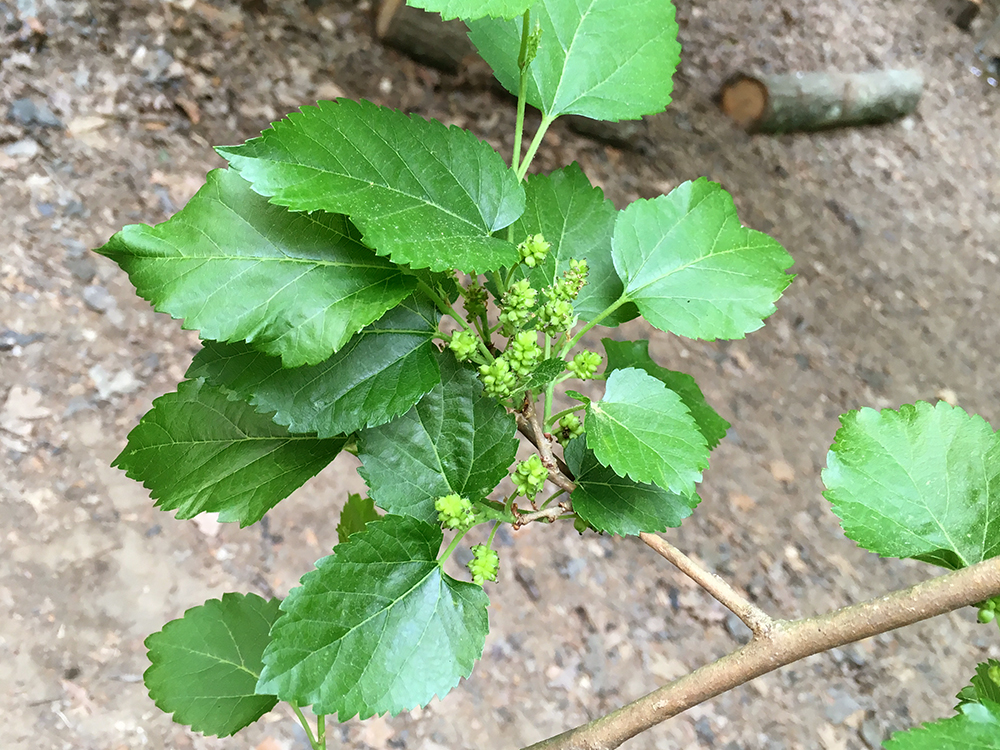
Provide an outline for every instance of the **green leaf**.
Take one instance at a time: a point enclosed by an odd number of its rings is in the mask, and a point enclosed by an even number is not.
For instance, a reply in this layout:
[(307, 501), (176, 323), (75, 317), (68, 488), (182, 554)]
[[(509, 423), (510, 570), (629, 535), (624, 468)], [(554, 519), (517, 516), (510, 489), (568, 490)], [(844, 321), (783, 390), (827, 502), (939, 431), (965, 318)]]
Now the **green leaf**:
[(515, 403), (520, 396), (529, 389), (537, 392), (564, 372), (566, 368), (566, 362), (557, 356), (544, 360), (538, 364), (518, 390), (511, 396)]
[(386, 712), (393, 714), (428, 703), (435, 695), (443, 696), (470, 672), (481, 654), (488, 629), (488, 597), (480, 586), (455, 580), (443, 573), (436, 559), (442, 540), (441, 527), (409, 517), (389, 515), (371, 523), (317, 563), (317, 569), (305, 575), (282, 604), (283, 614), (272, 629), (272, 642), (264, 655), (265, 668), (256, 689), (302, 706), (310, 703), (315, 714), (337, 714), (341, 723), (358, 714), (362, 719)]
[[(624, 287), (615, 270), (611, 255), (611, 244), (617, 213), (611, 201), (606, 199), (601, 189), (592, 186), (578, 164), (574, 163), (549, 175), (528, 175), (526, 179), (526, 210), (513, 226), (513, 241), (519, 243), (529, 236), (541, 233), (552, 247), (544, 260), (533, 269), (520, 265), (515, 268), (515, 280), (526, 277), (539, 290), (551, 285), (569, 268), (570, 260), (587, 259), (589, 269), (588, 280), (573, 306), (582, 320), (589, 322), (621, 297)], [(627, 303), (601, 321), (602, 325), (615, 327), (639, 315), (635, 305)]]
[(897, 732), (882, 746), (887, 750), (1000, 750), (1000, 705), (991, 701), (987, 701), (982, 704), (967, 704), (961, 707), (961, 713), (953, 717), (924, 725), (918, 728), (903, 732)]
[(319, 439), (312, 436), (295, 436), (242, 401), (230, 400), (224, 391), (196, 380), (178, 383), (177, 391), (160, 396), (128, 437), (128, 444), (112, 465), (123, 469), (129, 477), (143, 483), (162, 510), (177, 510), (177, 518), (190, 518), (202, 512), (218, 512), (220, 522), (239, 521), (242, 527), (259, 521), (265, 513), (331, 462), (346, 443), (346, 438)]
[(680, 396), (681, 400), (688, 409), (708, 443), (709, 449), (714, 449), (725, 435), (730, 425), (707, 402), (699, 386), (693, 377), (685, 373), (673, 371), (659, 366), (653, 361), (648, 352), (648, 340), (629, 341), (621, 342), (607, 338), (601, 339), (607, 355), (606, 374), (618, 369), (637, 368), (656, 378)]
[(269, 632), (279, 613), (279, 599), (267, 601), (256, 595), (225, 593), (221, 600), (213, 599), (186, 611), (182, 618), (168, 622), (162, 630), (149, 636), (145, 641), (151, 665), (142, 676), (150, 697), (163, 712), (175, 714), (172, 720), (208, 735), (229, 736), (259, 719), (276, 705), (278, 698), (268, 694), (257, 694), (254, 690), (263, 666), (262, 656), (269, 641)]
[(708, 466), (709, 448), (695, 421), (679, 396), (642, 370), (628, 368), (612, 372), (607, 381), (605, 396), (601, 401), (590, 401), (587, 406), (586, 423), (586, 442), (602, 465), (610, 467), (621, 477), (627, 476), (639, 483), (651, 483), (675, 493), (689, 495), (695, 492), (695, 483), (701, 481), (701, 471)]
[(490, 494), (507, 473), (518, 448), (515, 420), (496, 400), (484, 394), (477, 373), (470, 367), (460, 365), (448, 351), (440, 355), (441, 381), (409, 412), (389, 423), (362, 431), (358, 436), (359, 458), (364, 466), (359, 471), (369, 485), (374, 503), (391, 513), (413, 516), (433, 523), (438, 518), (433, 502), (439, 497), (453, 493), (466, 497), (475, 504)]
[(920, 402), (893, 410), (876, 411), (870, 408), (844, 413), (822, 477), (835, 513), (841, 518), (845, 534), (865, 548), (882, 556), (917, 559), (955, 570), (995, 556), (1000, 550), (1000, 503), (993, 502), (1000, 494), (1000, 444), (987, 421), (940, 401), (936, 406)]
[(1000, 681), (994, 678), (1000, 671), (1000, 663), (995, 659), (991, 659), (986, 662), (977, 665), (975, 676), (971, 680), (971, 684), (958, 693), (958, 697), (962, 703), (983, 703), (987, 701), (1000, 705)]
[(346, 542), (352, 534), (363, 531), (368, 522), (377, 520), (381, 517), (377, 512), (371, 499), (351, 492), (347, 502), (341, 512), (340, 521), (337, 527), (338, 540), (342, 544)]
[(469, 132), (362, 101), (339, 100), (302, 108), (243, 145), (216, 149), (263, 195), (295, 211), (322, 211), (347, 214), (362, 231), (366, 243), (395, 262), (437, 271), (457, 269), (467, 272), (482, 272), (512, 265), (519, 259), (515, 246), (491, 234), (511, 224), (524, 210), (524, 192), (516, 177), (492, 148)]
[(658, 329), (693, 338), (712, 340), (719, 338), (742, 338), (763, 325), (763, 319), (775, 311), (774, 303), (793, 278), (784, 272), (792, 263), (791, 257), (768, 235), (741, 226), (731, 196), (717, 184), (701, 178), (678, 186), (667, 196), (635, 201), (619, 214), (613, 238), (614, 265), (625, 284), (627, 298), (636, 303), (643, 316)]
[(408, 5), (429, 11), (440, 13), (444, 20), (459, 18), (467, 21), (487, 17), (510, 19), (522, 15), (527, 8), (531, 6), (534, 0), (407, 0)]
[[(539, 0), (531, 6), (532, 26), (537, 21), (542, 31), (538, 53), (528, 70), (527, 102), (551, 117), (567, 114), (576, 114), (600, 120), (637, 119), (644, 115), (663, 111), (670, 100), (673, 74), (679, 62), (680, 49), (672, 2), (636, 2), (628, 0)], [(470, 37), (501, 83), (516, 96), (519, 82), (518, 56), (520, 48), (521, 21), (482, 19), (470, 23)]]
[(441, 379), (432, 337), (437, 333), (438, 312), (428, 303), (411, 298), (352, 338), (339, 352), (321, 364), (284, 370), (279, 359), (262, 354), (243, 344), (208, 343), (195, 357), (187, 373), (188, 378), (203, 377), (212, 384), (230, 389), (265, 413), (274, 413), (274, 420), (294, 433), (316, 433), (322, 438), (351, 433), (364, 427), (382, 424), (407, 411)]
[(240, 176), (229, 169), (209, 172), (206, 183), (182, 210), (162, 225), (127, 225), (97, 251), (114, 260), (127, 272), (139, 295), (153, 304), (157, 310), (185, 320), (185, 327), (199, 330), (202, 338), (220, 341), (247, 341), (261, 351), (281, 358), (286, 368), (323, 361), (342, 346), (362, 327), (374, 321), (410, 294), (416, 282), (387, 260), (378, 257), (361, 243), (358, 232), (343, 216), (319, 213), (309, 215), (292, 213), (257, 196)]
[(651, 484), (641, 484), (618, 476), (613, 470), (601, 466), (593, 452), (587, 449), (584, 438), (576, 438), (565, 447), (564, 456), (577, 484), (571, 495), (574, 511), (597, 530), (623, 536), (664, 531), (668, 527), (679, 527), (682, 520), (690, 515), (699, 502), (698, 495), (684, 496), (669, 492)]

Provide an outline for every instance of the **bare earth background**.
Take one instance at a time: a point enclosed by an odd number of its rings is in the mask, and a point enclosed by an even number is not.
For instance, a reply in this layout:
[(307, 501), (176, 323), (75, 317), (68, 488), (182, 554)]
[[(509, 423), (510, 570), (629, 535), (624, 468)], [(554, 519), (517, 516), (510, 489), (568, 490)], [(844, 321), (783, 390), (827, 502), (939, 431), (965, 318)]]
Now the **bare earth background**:
[[(126, 276), (109, 262), (88, 252), (126, 223), (162, 221), (184, 204), (218, 160), (209, 144), (241, 142), (300, 104), (346, 93), (469, 127), (509, 155), (514, 107), (471, 74), (442, 75), (372, 41), (367, 3), (326, 2), (314, 13), (302, 2), (270, 0), (265, 14), (226, 0), (0, 0), (0, 665), (5, 749), (242, 748), (289, 750), (307, 747), (289, 712), (280, 708), (238, 737), (223, 742), (190, 734), (153, 707), (139, 681), (146, 664), (143, 637), (205, 599), (231, 590), (283, 595), (334, 542), (339, 505), (360, 483), (349, 456), (341, 459), (257, 526), (244, 530), (176, 519), (153, 509), (145, 491), (108, 466), (153, 398), (174, 387), (198, 346), (197, 339), (135, 297)], [(745, 224), (773, 233), (795, 257), (797, 278), (765, 328), (738, 342), (681, 341), (634, 324), (621, 334), (650, 338), (658, 362), (693, 373), (734, 430), (714, 454), (697, 514), (667, 537), (748, 591), (772, 614), (791, 617), (824, 611), (920, 580), (935, 572), (923, 566), (876, 559), (845, 539), (822, 497), (819, 475), (843, 410), (946, 398), (999, 424), (1000, 306), (1000, 92), (970, 72), (972, 41), (923, 0), (679, 1), (683, 56), (672, 107), (653, 122), (647, 154), (622, 151), (581, 138), (557, 123), (535, 166), (545, 171), (576, 159), (619, 206), (703, 174), (732, 190)], [(638, 542), (535, 527), (501, 538), (502, 574), (493, 596), (487, 652), (471, 678), (443, 700), (400, 717), (348, 722), (332, 732), (331, 748), (515, 749), (607, 711), (730, 650), (745, 636), (741, 625)], [(876, 748), (890, 731), (947, 714), (978, 659), (1000, 656), (998, 629), (976, 625), (970, 610), (809, 659), (714, 700), (630, 742), (628, 748)], [(732, 128), (710, 101), (720, 82), (735, 70), (863, 69), (917, 66), (928, 80), (917, 114), (893, 126), (809, 135), (750, 137)], [(33, 14), (46, 35), (32, 35), (20, 18)]]

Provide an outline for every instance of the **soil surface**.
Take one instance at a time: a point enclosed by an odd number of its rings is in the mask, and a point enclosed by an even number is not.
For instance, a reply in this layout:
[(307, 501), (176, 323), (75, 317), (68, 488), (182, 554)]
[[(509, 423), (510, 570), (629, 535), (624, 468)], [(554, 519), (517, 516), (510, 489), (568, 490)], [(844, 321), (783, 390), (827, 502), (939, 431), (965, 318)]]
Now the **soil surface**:
[[(256, 526), (243, 530), (206, 521), (181, 521), (154, 509), (144, 489), (108, 466), (153, 398), (173, 388), (198, 347), (198, 339), (136, 297), (123, 271), (89, 251), (126, 223), (163, 221), (184, 204), (219, 160), (210, 145), (241, 142), (298, 105), (341, 95), (362, 97), (470, 128), (509, 155), (514, 108), (472, 69), (449, 75), (424, 67), (372, 40), (369, 3), (194, 0), (0, 0), (0, 560), (0, 655), (5, 748), (244, 748), (290, 750), (308, 747), (290, 712), (281, 707), (235, 738), (223, 741), (192, 734), (153, 707), (141, 683), (145, 636), (192, 606), (230, 590), (282, 596), (334, 544), (338, 506), (361, 486), (352, 457), (345, 455)], [(972, 56), (973, 37), (959, 32), (930, 2), (683, 1), (678, 9), (684, 51), (673, 105), (650, 123), (643, 154), (582, 138), (557, 122), (535, 165), (545, 171), (576, 159), (619, 206), (704, 174), (733, 192), (745, 224), (772, 233), (795, 256), (797, 278), (764, 328), (741, 341), (708, 343), (677, 339), (631, 323), (620, 335), (648, 338), (657, 361), (695, 374), (710, 400), (735, 427), (713, 456), (695, 515), (667, 536), (783, 618), (818, 613), (921, 580), (935, 572), (927, 566), (879, 559), (846, 540), (821, 493), (820, 472), (842, 411), (943, 398), (1000, 424), (1000, 346), (1000, 96)], [(640, 543), (538, 526), (500, 537), (501, 579), (492, 589), (491, 630), (483, 659), (471, 678), (442, 700), (399, 717), (347, 722), (332, 731), (331, 748), (516, 749), (608, 711), (731, 650), (746, 636), (741, 624)], [(978, 660), (1000, 656), (997, 628), (977, 626), (971, 609), (805, 660), (698, 707), (627, 743), (628, 748), (875, 748), (892, 731), (947, 714)], [(862, 70), (874, 67), (916, 67), (927, 79), (918, 113), (890, 126), (775, 137), (749, 136), (731, 126), (711, 101), (720, 83), (735, 71)]]

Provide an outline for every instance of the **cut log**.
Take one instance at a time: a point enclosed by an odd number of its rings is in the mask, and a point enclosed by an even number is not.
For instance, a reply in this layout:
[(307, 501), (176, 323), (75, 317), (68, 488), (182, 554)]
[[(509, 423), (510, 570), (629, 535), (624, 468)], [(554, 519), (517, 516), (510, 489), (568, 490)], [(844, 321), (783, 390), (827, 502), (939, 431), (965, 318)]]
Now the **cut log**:
[(852, 74), (833, 72), (817, 72), (759, 76), (736, 74), (723, 84), (718, 98), (721, 109), (739, 125), (752, 132), (772, 133), (822, 129), (888, 122), (911, 113), (919, 101), (923, 87), (922, 75), (914, 70), (889, 70)]
[(375, 21), (377, 37), (382, 41), (421, 62), (449, 73), (456, 73), (467, 56), (475, 54), (475, 49), (468, 37), (466, 25), (459, 20), (442, 21), (441, 15), (405, 5), (402, 0), (383, 0), (378, 9)]

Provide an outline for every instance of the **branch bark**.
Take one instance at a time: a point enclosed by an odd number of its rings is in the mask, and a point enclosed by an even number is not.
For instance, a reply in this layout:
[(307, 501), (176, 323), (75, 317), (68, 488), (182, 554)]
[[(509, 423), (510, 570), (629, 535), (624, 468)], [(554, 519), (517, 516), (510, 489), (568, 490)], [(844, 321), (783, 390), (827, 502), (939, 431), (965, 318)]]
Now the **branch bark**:
[(639, 536), (642, 541), (688, 576), (742, 620), (750, 629), (755, 636), (766, 636), (773, 628), (776, 622), (762, 610), (747, 599), (721, 577), (703, 567), (658, 535), (640, 532)]
[(523, 750), (612, 750), (647, 729), (690, 708), (769, 672), (809, 656), (922, 621), (1000, 595), (1000, 556), (866, 602), (846, 607), (825, 615), (792, 621), (777, 620), (766, 635), (756, 636), (745, 646), (601, 718), (529, 747)]

